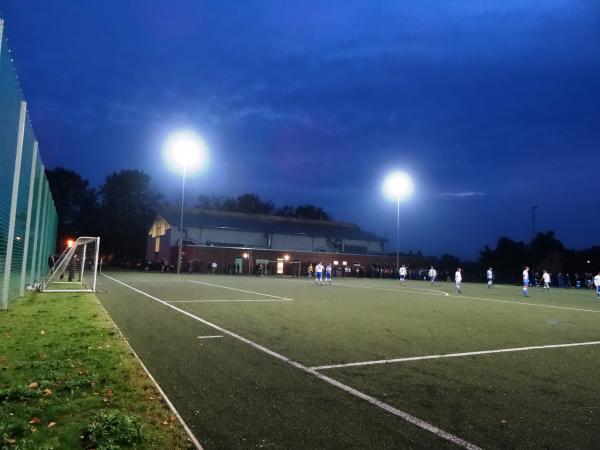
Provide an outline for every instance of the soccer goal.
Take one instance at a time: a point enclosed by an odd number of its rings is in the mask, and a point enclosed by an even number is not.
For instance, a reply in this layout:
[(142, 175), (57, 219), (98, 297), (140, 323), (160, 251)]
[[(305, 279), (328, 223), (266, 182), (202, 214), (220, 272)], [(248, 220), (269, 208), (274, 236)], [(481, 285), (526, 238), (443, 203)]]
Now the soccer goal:
[(100, 237), (79, 237), (71, 246), (66, 248), (60, 256), (46, 277), (42, 282), (41, 288), (42, 292), (95, 292), (97, 275)]

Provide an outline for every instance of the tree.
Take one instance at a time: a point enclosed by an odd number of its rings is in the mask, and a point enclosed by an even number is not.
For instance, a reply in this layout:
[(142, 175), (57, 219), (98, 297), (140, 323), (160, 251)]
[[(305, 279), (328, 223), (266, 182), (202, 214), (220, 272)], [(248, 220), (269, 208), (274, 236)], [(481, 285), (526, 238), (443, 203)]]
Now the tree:
[(493, 267), (495, 274), (496, 280), (508, 282), (513, 281), (517, 278), (522, 266), (530, 260), (529, 255), (529, 250), (525, 243), (521, 241), (516, 241), (504, 236), (499, 238), (495, 249), (491, 249), (487, 246), (481, 251), (479, 260), (482, 268)]
[(275, 208), (273, 203), (269, 201), (262, 201), (258, 195), (251, 193), (247, 193), (242, 195), (238, 196), (236, 200), (237, 204), (236, 208), (237, 212), (240, 212), (252, 214), (265, 214), (267, 215), (272, 214)]
[(307, 205), (298, 206), (296, 209), (296, 217), (304, 219), (317, 220), (331, 221), (330, 215), (323, 210), (323, 208), (312, 205), (306, 204)]
[(211, 210), (223, 210), (224, 208), (225, 199), (223, 197), (219, 197), (214, 195), (199, 195), (198, 200), (196, 204), (196, 208)]
[(296, 217), (296, 208), (293, 206), (289, 205), (285, 205), (285, 206), (278, 208), (277, 209), (274, 214), (278, 216), (285, 217)]
[(112, 252), (117, 260), (130, 260), (142, 257), (145, 253), (146, 239), (148, 230), (157, 213), (164, 204), (164, 196), (151, 186), (151, 177), (140, 170), (123, 170), (107, 176), (104, 183), (100, 189), (100, 195), (103, 223), (103, 250)]
[(98, 235), (98, 228), (99, 214), (96, 191), (89, 187), (89, 182), (73, 171), (60, 167), (51, 170), (46, 170), (46, 174), (55, 204), (58, 216), (58, 226), (57, 235), (59, 246), (69, 237), (76, 237), (84, 235)]
[(554, 251), (563, 251), (565, 248), (561, 241), (556, 238), (554, 231), (549, 231), (547, 232), (541, 232), (536, 235), (532, 243), (532, 248), (534, 248), (536, 253), (536, 257), (537, 261), (543, 261), (547, 257)]

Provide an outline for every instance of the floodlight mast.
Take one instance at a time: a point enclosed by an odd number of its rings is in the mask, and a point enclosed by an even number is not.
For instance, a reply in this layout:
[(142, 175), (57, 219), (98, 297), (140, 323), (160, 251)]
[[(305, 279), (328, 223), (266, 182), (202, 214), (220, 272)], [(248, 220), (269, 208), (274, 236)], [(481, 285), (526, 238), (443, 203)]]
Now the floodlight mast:
[(183, 224), (184, 202), (185, 185), (186, 171), (186, 165), (184, 164), (182, 168), (182, 185), (181, 204), (180, 215), (179, 238), (178, 256), (177, 267), (177, 274), (180, 274), (182, 258), (182, 251), (183, 229)]
[(387, 196), (396, 200), (397, 206), (397, 226), (396, 265), (396, 276), (399, 274), (399, 254), (400, 232), (400, 201), (410, 196), (413, 191), (413, 182), (409, 175), (403, 172), (393, 172), (387, 176), (384, 182), (384, 189)]
[(202, 165), (206, 159), (206, 150), (203, 141), (193, 133), (185, 131), (176, 133), (168, 137), (166, 144), (166, 148), (170, 162), (182, 170), (182, 185), (179, 236), (178, 256), (177, 265), (177, 274), (181, 273), (182, 257), (183, 225), (185, 190), (185, 184), (187, 172)]

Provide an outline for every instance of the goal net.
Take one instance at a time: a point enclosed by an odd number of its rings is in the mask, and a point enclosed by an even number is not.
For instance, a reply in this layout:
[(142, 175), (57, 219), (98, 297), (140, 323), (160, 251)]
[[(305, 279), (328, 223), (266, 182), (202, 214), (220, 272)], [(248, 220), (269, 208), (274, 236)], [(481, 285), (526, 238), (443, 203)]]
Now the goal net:
[(55, 263), (46, 277), (42, 282), (41, 290), (44, 292), (95, 292), (97, 275), (99, 249), (100, 237), (79, 237), (71, 246), (66, 248)]

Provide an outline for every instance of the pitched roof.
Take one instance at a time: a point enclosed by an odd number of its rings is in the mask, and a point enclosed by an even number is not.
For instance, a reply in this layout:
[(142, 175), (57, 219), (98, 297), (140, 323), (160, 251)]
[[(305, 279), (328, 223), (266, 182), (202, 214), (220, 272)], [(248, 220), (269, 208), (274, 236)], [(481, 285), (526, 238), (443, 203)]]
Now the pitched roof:
[[(222, 211), (195, 209), (186, 209), (184, 213), (184, 228), (213, 228), (270, 233), (316, 236), (338, 239), (349, 239), (373, 241), (386, 241), (386, 239), (367, 231), (361, 230), (356, 224), (339, 222), (333, 222), (292, 218), (276, 216), (251, 214)], [(180, 210), (165, 210), (160, 215), (174, 227), (178, 226), (180, 219)]]

